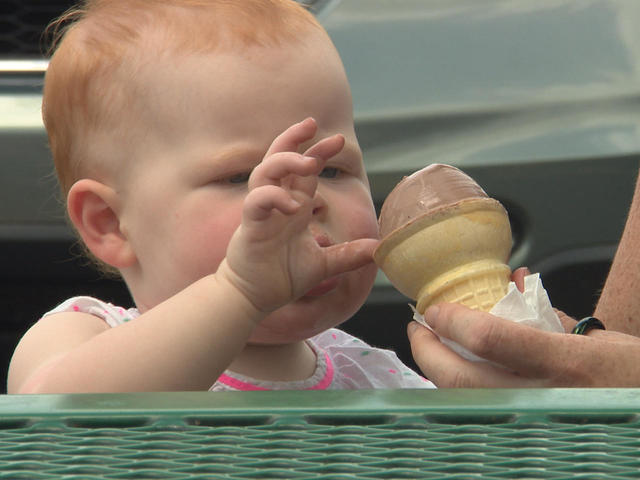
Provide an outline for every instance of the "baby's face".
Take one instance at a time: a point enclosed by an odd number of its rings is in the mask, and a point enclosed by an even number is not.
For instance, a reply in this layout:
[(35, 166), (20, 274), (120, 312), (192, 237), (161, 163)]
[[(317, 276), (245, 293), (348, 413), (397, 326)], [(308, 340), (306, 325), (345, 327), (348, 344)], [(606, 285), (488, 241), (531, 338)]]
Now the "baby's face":
[[(215, 271), (223, 258), (231, 236), (240, 223), (243, 201), (247, 193), (247, 175), (260, 162), (273, 139), (291, 125), (312, 115), (319, 127), (315, 139), (300, 148), (301, 152), (320, 139), (340, 132), (346, 139), (345, 149), (329, 162), (319, 181), (318, 191), (328, 206), (321, 215), (315, 215), (310, 225), (313, 234), (334, 243), (377, 236), (377, 223), (359, 146), (354, 132), (350, 91), (338, 56), (330, 42), (320, 33), (311, 32), (304, 43), (270, 48), (253, 48), (243, 54), (205, 55), (173, 60), (163, 65), (145, 69), (146, 83), (143, 100), (148, 104), (145, 123), (149, 130), (136, 145), (136, 159), (121, 182), (123, 205), (120, 220), (138, 258), (137, 265), (123, 273), (139, 308), (143, 311), (170, 297), (196, 280)], [(328, 292), (317, 292), (275, 312), (256, 331), (253, 341), (285, 342), (309, 337), (349, 318), (365, 300), (373, 283), (376, 267), (372, 264), (342, 277), (338, 284)]]

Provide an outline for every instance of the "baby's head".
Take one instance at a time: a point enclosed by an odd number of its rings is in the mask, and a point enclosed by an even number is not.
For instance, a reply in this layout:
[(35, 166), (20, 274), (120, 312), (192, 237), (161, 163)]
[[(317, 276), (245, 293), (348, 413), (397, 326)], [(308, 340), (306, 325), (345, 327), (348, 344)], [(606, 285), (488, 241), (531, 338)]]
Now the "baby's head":
[[(88, 249), (103, 262), (119, 270), (141, 311), (146, 311), (199, 279), (216, 271), (232, 235), (240, 223), (243, 202), (247, 192), (246, 176), (262, 159), (272, 141), (289, 126), (311, 116), (319, 126), (315, 138), (299, 147), (301, 152), (320, 139), (340, 132), (345, 138), (345, 146), (320, 177), (316, 206), (310, 228), (315, 236), (330, 244), (377, 236), (377, 224), (353, 121), (351, 94), (341, 60), (327, 34), (310, 13), (291, 0), (91, 0), (79, 20), (67, 29), (53, 56), (46, 78), (43, 107), (45, 121), (63, 192), (67, 193), (69, 216)], [(293, 330), (303, 339), (347, 319), (362, 305), (373, 283), (376, 269), (373, 264), (348, 274), (330, 291), (297, 302), (277, 311), (255, 337), (270, 342), (289, 341)]]
[(116, 161), (131, 162), (130, 149), (153, 127), (141, 121), (150, 102), (157, 104), (162, 98), (148, 98), (155, 93), (147, 83), (153, 80), (154, 68), (180, 68), (172, 62), (186, 56), (229, 54), (233, 55), (255, 46), (274, 46), (301, 41), (309, 31), (322, 31), (312, 15), (294, 2), (287, 0), (245, 0), (238, 2), (219, 0), (86, 0), (83, 4), (62, 16), (50, 29), (54, 36), (53, 53), (46, 76), (43, 101), (43, 115), (60, 183), (65, 195), (75, 180), (111, 168)]

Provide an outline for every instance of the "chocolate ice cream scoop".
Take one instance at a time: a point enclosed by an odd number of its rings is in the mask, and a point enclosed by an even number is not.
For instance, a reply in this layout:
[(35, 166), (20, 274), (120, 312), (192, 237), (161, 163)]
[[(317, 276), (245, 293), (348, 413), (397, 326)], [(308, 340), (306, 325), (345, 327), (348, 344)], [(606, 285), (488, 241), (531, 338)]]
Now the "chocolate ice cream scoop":
[(379, 221), (382, 239), (374, 254), (374, 260), (399, 291), (417, 301), (417, 311), (422, 314), (428, 306), (442, 302), (460, 303), (472, 308), (489, 311), (497, 301), (505, 295), (510, 277), (510, 269), (507, 262), (511, 247), (511, 233), (507, 212), (498, 201), (489, 197), (473, 179), (458, 169), (448, 165), (433, 164), (403, 179), (392, 191), (383, 205)]
[(483, 189), (469, 176), (457, 168), (449, 165), (441, 164), (432, 164), (402, 179), (390, 193), (384, 202), (379, 219), (380, 234), (382, 238), (417, 217), (465, 199), (476, 198), (489, 198)]

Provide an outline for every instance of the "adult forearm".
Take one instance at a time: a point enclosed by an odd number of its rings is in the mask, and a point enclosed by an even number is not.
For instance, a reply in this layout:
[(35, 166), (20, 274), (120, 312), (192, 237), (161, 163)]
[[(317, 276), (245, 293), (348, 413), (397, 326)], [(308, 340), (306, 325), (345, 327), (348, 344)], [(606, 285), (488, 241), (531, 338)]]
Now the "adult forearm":
[(632, 202), (626, 224), (612, 266), (596, 308), (594, 315), (602, 320), (609, 329), (640, 336), (640, 178), (638, 178)]

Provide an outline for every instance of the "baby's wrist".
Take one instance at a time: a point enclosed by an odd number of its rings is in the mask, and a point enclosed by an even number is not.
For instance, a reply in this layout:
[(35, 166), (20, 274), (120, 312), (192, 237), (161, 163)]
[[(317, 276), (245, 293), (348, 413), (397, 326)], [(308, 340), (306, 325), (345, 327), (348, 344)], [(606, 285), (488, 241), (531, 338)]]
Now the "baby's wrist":
[(245, 313), (247, 317), (251, 319), (256, 325), (261, 322), (268, 313), (259, 307), (255, 302), (239, 284), (241, 282), (236, 278), (234, 273), (225, 260), (223, 260), (215, 274), (211, 275), (211, 279), (217, 284), (217, 288), (222, 289), (226, 294), (225, 298), (237, 305), (239, 309)]

